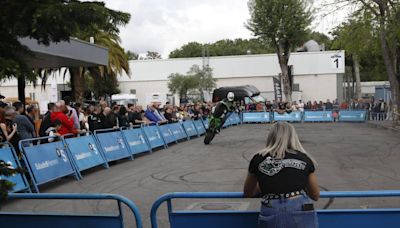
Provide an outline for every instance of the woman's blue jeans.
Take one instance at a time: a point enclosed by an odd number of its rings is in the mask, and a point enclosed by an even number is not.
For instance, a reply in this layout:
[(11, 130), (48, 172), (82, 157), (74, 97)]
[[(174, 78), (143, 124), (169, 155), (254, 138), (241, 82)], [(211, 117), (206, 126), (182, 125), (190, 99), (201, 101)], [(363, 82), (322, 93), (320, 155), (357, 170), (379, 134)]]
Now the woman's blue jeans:
[(303, 205), (312, 203), (311, 199), (305, 195), (300, 195), (294, 198), (284, 199), (278, 199), (270, 200), (262, 204), (259, 217), (258, 226), (260, 228), (317, 228), (318, 226), (317, 214), (314, 210), (310, 211), (303, 211)]

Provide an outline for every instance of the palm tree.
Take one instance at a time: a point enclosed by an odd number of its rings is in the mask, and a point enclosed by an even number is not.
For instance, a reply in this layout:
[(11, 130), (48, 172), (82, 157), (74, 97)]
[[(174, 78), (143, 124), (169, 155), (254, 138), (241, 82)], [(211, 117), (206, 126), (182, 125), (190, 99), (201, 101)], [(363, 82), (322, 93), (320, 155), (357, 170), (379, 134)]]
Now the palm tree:
[[(94, 91), (97, 95), (101, 95), (102, 93), (109, 92), (113, 91), (112, 85), (117, 86), (117, 75), (123, 72), (129, 75), (130, 73), (128, 56), (126, 54), (124, 49), (120, 45), (120, 39), (118, 35), (114, 33), (107, 32), (99, 30), (94, 36), (95, 43), (104, 47), (108, 48), (109, 52), (109, 60), (107, 66), (90, 67), (86, 68), (81, 67), (73, 68), (69, 68), (71, 79), (71, 86), (73, 95), (76, 101), (82, 101), (84, 98), (84, 94), (87, 87), (85, 79), (85, 74), (86, 74), (93, 78), (95, 91)], [(111, 82), (111, 84), (104, 85), (104, 80), (107, 76), (107, 82)], [(87, 38), (85, 37), (79, 37), (82, 38)]]

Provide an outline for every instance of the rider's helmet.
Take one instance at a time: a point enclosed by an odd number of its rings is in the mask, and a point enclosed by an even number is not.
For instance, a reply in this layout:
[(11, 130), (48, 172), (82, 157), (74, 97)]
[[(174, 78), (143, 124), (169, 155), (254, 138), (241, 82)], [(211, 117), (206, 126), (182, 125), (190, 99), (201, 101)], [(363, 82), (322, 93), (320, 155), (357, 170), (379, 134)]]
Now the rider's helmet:
[(227, 100), (232, 102), (233, 100), (234, 102), (234, 93), (232, 92), (228, 92), (227, 96)]

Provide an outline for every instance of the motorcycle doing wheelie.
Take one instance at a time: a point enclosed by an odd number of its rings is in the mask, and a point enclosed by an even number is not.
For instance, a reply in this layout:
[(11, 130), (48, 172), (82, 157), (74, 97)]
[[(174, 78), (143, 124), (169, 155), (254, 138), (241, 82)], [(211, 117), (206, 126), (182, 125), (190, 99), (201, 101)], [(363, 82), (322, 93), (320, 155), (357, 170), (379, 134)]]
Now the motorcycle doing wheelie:
[(204, 144), (208, 145), (212, 141), (215, 136), (219, 132), (226, 120), (229, 116), (230, 115), (232, 110), (233, 110), (233, 104), (234, 96), (233, 92), (229, 92), (226, 98), (219, 102), (213, 110), (210, 116), (209, 122), (209, 126), (206, 132), (204, 140)]

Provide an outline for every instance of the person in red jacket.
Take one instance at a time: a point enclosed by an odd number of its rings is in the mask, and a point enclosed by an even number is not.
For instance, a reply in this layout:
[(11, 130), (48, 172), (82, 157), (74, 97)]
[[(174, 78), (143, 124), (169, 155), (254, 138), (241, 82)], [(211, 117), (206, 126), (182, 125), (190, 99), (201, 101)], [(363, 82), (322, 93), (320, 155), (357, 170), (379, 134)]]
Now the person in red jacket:
[(77, 129), (74, 126), (73, 114), (72, 113), (68, 113), (67, 116), (64, 112), (66, 109), (65, 105), (62, 104), (64, 103), (58, 102), (57, 102), (56, 106), (56, 110), (50, 114), (51, 122), (54, 122), (57, 118), (61, 123), (61, 127), (59, 128), (57, 133), (61, 135), (72, 134), (70, 133), (74, 134), (78, 133)]

